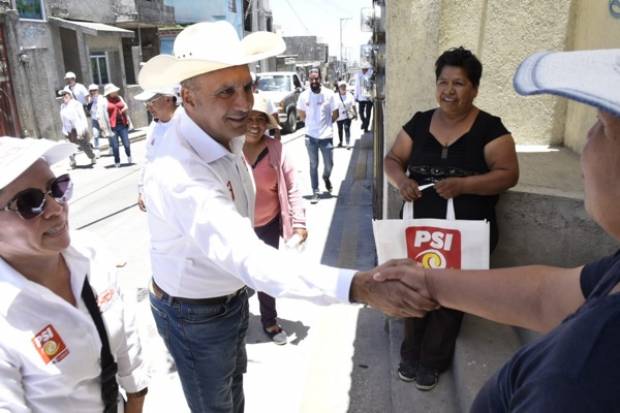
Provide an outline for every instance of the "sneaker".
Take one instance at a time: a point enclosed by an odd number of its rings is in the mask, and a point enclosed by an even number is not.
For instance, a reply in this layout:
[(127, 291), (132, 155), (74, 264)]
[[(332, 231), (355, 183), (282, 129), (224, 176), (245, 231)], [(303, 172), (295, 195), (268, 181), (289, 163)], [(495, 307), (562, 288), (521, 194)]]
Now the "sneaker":
[(287, 344), (288, 340), (288, 336), (284, 329), (277, 325), (278, 329), (277, 331), (270, 331), (265, 328), (263, 329), (266, 335), (270, 337), (271, 340), (277, 345), (283, 345)]
[(405, 382), (411, 382), (415, 381), (418, 369), (418, 363), (416, 362), (411, 363), (407, 362), (401, 362), (398, 369), (398, 375), (401, 380)]
[(327, 192), (331, 193), (333, 188), (331, 182), (329, 178), (324, 178), (323, 177)]
[(417, 372), (416, 377), (416, 382), (415, 384), (416, 388), (422, 391), (428, 391), (434, 389), (438, 383), (439, 372), (436, 370), (427, 368), (420, 366)]
[(314, 192), (310, 200), (311, 204), (317, 204), (319, 201), (319, 196), (318, 192)]
[(342, 148), (343, 146), (342, 142), (341, 144), (340, 142), (338, 145), (338, 148)]
[(130, 156), (126, 159), (128, 159), (128, 164), (132, 164), (133, 162), (132, 161), (132, 157)]
[(72, 168), (76, 168), (77, 164), (75, 159), (74, 156), (71, 156), (70, 159), (70, 167)]
[(96, 157), (92, 157), (94, 158), (91, 158), (91, 165), (95, 165), (96, 163)]
[(119, 168), (120, 167), (120, 163), (115, 163), (115, 168)]

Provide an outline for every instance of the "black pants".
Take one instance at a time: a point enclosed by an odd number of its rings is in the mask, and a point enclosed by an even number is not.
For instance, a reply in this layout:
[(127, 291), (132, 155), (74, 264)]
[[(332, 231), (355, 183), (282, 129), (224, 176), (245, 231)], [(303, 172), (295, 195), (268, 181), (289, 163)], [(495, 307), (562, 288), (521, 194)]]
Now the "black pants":
[(456, 342), (463, 317), (463, 313), (452, 309), (441, 308), (441, 309), (429, 312), (424, 318), (409, 318), (405, 319), (404, 339), (401, 345), (401, 360), (408, 363), (419, 362), (422, 366), (440, 371), (446, 370), (451, 364)]
[(359, 113), (362, 124), (361, 128), (366, 132), (368, 132), (373, 104), (373, 102), (369, 100), (367, 101), (361, 101), (361, 99), (358, 103), (359, 109)]
[[(263, 292), (258, 292), (257, 294), (260, 306), (261, 322), (263, 328), (267, 328), (277, 324), (276, 319), (277, 315), (275, 298)], [(279, 215), (266, 225), (259, 227), (255, 227), (255, 232), (259, 238), (269, 245), (277, 249), (279, 245), (279, 239), (281, 230), (280, 215)]]
[(339, 144), (342, 145), (343, 141), (343, 128), (346, 139), (346, 145), (350, 145), (350, 129), (351, 121), (350, 119), (346, 119), (344, 120), (339, 120), (337, 121), (337, 125), (339, 140)]

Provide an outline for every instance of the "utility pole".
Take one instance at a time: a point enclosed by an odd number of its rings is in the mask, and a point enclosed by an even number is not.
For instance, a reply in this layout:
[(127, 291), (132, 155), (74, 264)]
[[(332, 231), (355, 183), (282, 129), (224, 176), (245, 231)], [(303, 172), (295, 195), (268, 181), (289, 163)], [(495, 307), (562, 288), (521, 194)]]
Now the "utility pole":
[(340, 44), (339, 42), (340, 48), (340, 54), (339, 71), (340, 76), (342, 76), (343, 69), (344, 65), (343, 51), (342, 32), (342, 25), (343, 21), (349, 20), (353, 20), (352, 19), (351, 17), (347, 17), (345, 18), (341, 18), (339, 19), (340, 27)]

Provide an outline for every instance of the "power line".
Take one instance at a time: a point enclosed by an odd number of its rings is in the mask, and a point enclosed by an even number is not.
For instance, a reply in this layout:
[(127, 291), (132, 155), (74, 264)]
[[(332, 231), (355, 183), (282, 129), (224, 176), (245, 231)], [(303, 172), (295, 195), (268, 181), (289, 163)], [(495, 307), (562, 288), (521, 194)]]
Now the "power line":
[(306, 33), (310, 33), (310, 31), (307, 27), (304, 22), (299, 15), (295, 9), (291, 4), (289, 0), (285, 0), (287, 4), (296, 17), (303, 27), (305, 29)]

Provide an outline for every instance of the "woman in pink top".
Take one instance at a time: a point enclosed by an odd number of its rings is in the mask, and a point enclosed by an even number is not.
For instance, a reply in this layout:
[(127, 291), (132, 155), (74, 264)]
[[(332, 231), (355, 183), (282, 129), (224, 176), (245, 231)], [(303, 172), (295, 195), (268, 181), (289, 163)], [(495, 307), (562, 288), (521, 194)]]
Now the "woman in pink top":
[(110, 83), (105, 85), (104, 90), (104, 95), (107, 100), (107, 111), (112, 131), (114, 135), (110, 140), (112, 147), (114, 157), (115, 167), (120, 167), (120, 158), (118, 137), (120, 138), (125, 150), (128, 164), (132, 164), (129, 136), (129, 126), (128, 107), (125, 101), (118, 93), (121, 90), (115, 85)]
[[(245, 144), (243, 149), (246, 160), (251, 165), (256, 185), (255, 219), (254, 221), (255, 231), (259, 238), (269, 245), (278, 248), (280, 235), (286, 240), (297, 239), (297, 244), (303, 243), (307, 237), (307, 231), (305, 225), (305, 212), (300, 194), (295, 183), (295, 170), (284, 154), (281, 142), (266, 135), (267, 128), (280, 128), (274, 118), (269, 114), (267, 101), (260, 95), (254, 94), (254, 105), (248, 119)], [(274, 298), (262, 292), (258, 292), (262, 324), (265, 332), (276, 344), (282, 345), (287, 343), (287, 333), (276, 323), (277, 312)]]

